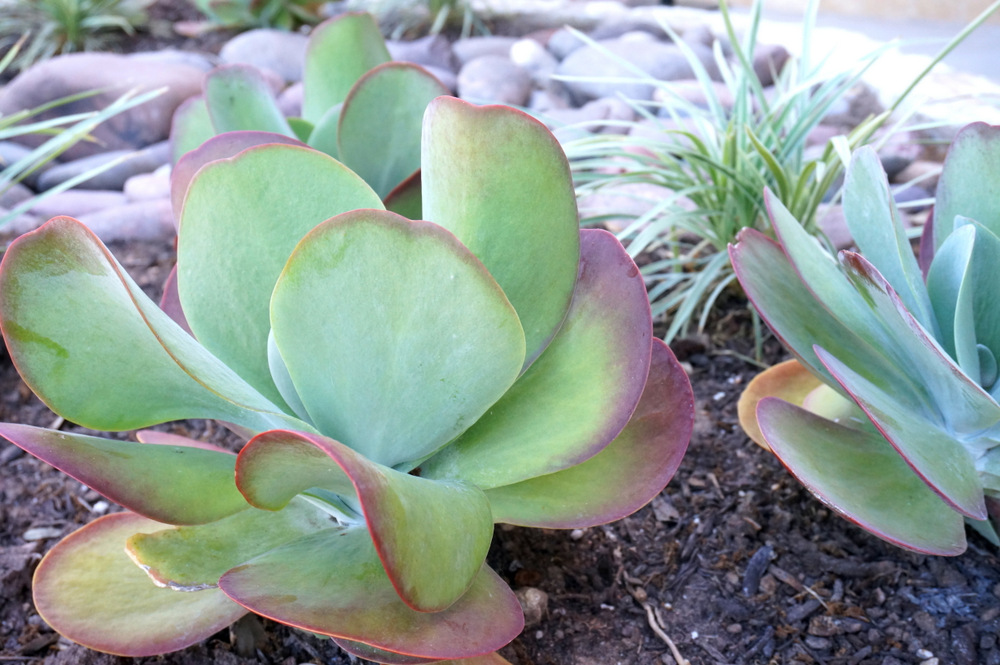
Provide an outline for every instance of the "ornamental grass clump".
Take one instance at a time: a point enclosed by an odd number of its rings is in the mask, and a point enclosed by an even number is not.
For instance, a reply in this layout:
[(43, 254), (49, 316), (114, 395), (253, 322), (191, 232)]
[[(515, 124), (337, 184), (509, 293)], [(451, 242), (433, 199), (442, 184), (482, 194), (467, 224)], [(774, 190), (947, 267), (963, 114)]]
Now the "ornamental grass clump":
[(175, 114), (171, 137), (175, 161), (211, 137), (225, 132), (247, 130), (271, 132), (297, 139), (336, 158), (362, 177), (381, 197), (389, 209), (414, 219), (420, 217), (420, 184), (419, 179), (421, 123), (426, 106), (433, 98), (448, 94), (447, 88), (425, 69), (415, 64), (392, 61), (385, 43), (371, 14), (349, 13), (323, 23), (311, 32), (303, 72), (303, 102), (301, 118), (285, 118), (270, 87), (258, 70), (247, 65), (230, 65), (217, 68), (206, 76), (203, 95), (181, 106)]
[(693, 427), (693, 397), (687, 377), (665, 344), (654, 338), (642, 277), (616, 238), (602, 230), (579, 230), (570, 172), (559, 145), (542, 125), (510, 107), (476, 107), (444, 96), (431, 103), (423, 126), (422, 191), (426, 221), (411, 221), (383, 209), (379, 196), (357, 175), (319, 150), (239, 133), (217, 136), (179, 164), (172, 181), (181, 207), (177, 265), (161, 308), (147, 299), (98, 239), (75, 219), (57, 218), (14, 242), (0, 264), (0, 328), (24, 381), (60, 416), (91, 429), (120, 432), (188, 418), (215, 418), (248, 440), (237, 455), (180, 436), (144, 430), (131, 442), (2, 423), (0, 434), (127, 508), (88, 524), (56, 545), (38, 565), (33, 587), (37, 610), (58, 632), (88, 647), (131, 657), (169, 652), (204, 639), (249, 611), (333, 639), (348, 652), (383, 663), (411, 663), (470, 658), (503, 663), (494, 652), (519, 634), (524, 620), (516, 596), (485, 562), (495, 523), (577, 529), (614, 520), (635, 511), (659, 493), (679, 465)]
[(1000, 203), (997, 184), (1000, 171), (1000, 128), (977, 123), (960, 130), (945, 160), (932, 219), (925, 228), (918, 265), (875, 153), (867, 148), (855, 153), (847, 173), (843, 201), (846, 221), (861, 253), (844, 251), (835, 259), (812, 239), (774, 195), (766, 196), (778, 242), (754, 230), (744, 230), (730, 251), (737, 276), (759, 313), (796, 358), (763, 372), (748, 385), (739, 405), (741, 423), (752, 440), (772, 450), (795, 477), (833, 509), (883, 539), (920, 552), (957, 555), (967, 547), (963, 519), (995, 541), (1000, 522), (1000, 386), (997, 360), (1000, 355)]

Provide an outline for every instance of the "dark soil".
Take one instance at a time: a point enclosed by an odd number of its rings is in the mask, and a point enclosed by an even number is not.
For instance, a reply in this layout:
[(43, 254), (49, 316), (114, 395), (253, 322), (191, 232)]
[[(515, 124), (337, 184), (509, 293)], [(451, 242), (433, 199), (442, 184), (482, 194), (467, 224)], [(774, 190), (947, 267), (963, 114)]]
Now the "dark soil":
[[(499, 527), (489, 561), (515, 589), (534, 588), (545, 592), (548, 606), (503, 653), (515, 665), (637, 665), (674, 663), (667, 640), (693, 665), (817, 663), (835, 665), (955, 664), (1000, 663), (1000, 568), (995, 549), (972, 533), (968, 553), (952, 559), (916, 555), (890, 546), (832, 514), (798, 485), (769, 454), (753, 445), (738, 428), (735, 406), (740, 390), (758, 369), (738, 357), (750, 349), (746, 313), (736, 308), (714, 325), (711, 339), (677, 343), (674, 349), (689, 366), (697, 400), (696, 431), (684, 463), (667, 489), (648, 506), (618, 523), (576, 532)], [(88, 651), (59, 638), (34, 612), (30, 596), (30, 574), (43, 553), (65, 535), (111, 508), (99, 495), (7, 443), (0, 443), (0, 662), (110, 664), (130, 661)], [(192, 648), (139, 663), (228, 664), (349, 663), (348, 657), (327, 641), (256, 618), (237, 627), (241, 635), (258, 635), (255, 643), (227, 630)], [(84, 431), (60, 420), (32, 395), (5, 357), (0, 361), (0, 420)], [(174, 260), (170, 246), (136, 243), (111, 249), (153, 298)], [(223, 429), (203, 420), (169, 425), (174, 432), (223, 443), (234, 443)], [(781, 351), (772, 340), (765, 346), (773, 360)], [(237, 653), (236, 644), (251, 644), (249, 655)]]
[[(647, 665), (676, 663), (670, 644), (692, 665), (817, 663), (831, 665), (1000, 664), (1000, 565), (995, 548), (971, 532), (968, 553), (951, 559), (916, 555), (886, 544), (833, 514), (800, 487), (771, 455), (752, 444), (737, 426), (736, 399), (758, 368), (742, 359), (751, 349), (747, 315), (736, 302), (701, 341), (688, 340), (675, 344), (675, 352), (688, 365), (697, 400), (696, 432), (681, 468), (663, 493), (639, 512), (614, 524), (574, 532), (498, 527), (489, 562), (514, 588), (542, 590), (548, 600), (524, 633), (502, 652), (515, 665)], [(5, 442), (0, 443), (0, 663), (123, 664), (134, 661), (89, 651), (60, 638), (34, 613), (29, 578), (43, 553), (65, 535), (107, 511), (117, 511), (94, 492)], [(140, 663), (249, 665), (352, 662), (333, 643), (265, 620), (250, 619), (192, 648), (157, 658), (135, 659)], [(0, 420), (83, 431), (60, 420), (29, 392), (5, 356), (0, 357)], [(127, 51), (169, 47), (216, 52), (228, 35), (219, 32), (189, 40), (163, 31), (171, 21), (197, 19), (186, 0), (159, 1), (153, 8), (155, 30), (139, 37)], [(111, 248), (146, 291), (155, 298), (175, 256), (168, 245), (135, 243)], [(228, 445), (239, 445), (221, 428), (206, 420), (171, 424), (171, 431)], [(771, 339), (765, 346), (767, 361), (780, 360), (781, 348)]]

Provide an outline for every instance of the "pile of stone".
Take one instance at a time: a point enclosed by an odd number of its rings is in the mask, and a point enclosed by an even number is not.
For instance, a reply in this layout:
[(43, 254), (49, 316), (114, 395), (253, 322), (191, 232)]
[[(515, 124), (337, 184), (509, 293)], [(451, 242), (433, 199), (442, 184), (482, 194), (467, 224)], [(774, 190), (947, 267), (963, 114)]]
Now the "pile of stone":
[[(39, 64), (17, 77), (0, 91), (0, 114), (36, 107), (66, 95), (92, 90), (104, 91), (60, 110), (64, 113), (103, 107), (127, 90), (165, 89), (159, 97), (111, 119), (95, 132), (92, 141), (80, 143), (55, 162), (0, 197), (0, 208), (7, 209), (98, 165), (121, 159), (114, 167), (71, 190), (49, 197), (0, 231), (7, 239), (31, 229), (55, 215), (70, 215), (86, 223), (104, 240), (169, 238), (174, 231), (168, 197), (170, 165), (169, 133), (173, 112), (185, 99), (200, 93), (204, 74), (218, 64), (241, 63), (257, 66), (271, 82), (283, 111), (295, 116), (301, 103), (301, 76), (307, 38), (302, 34), (256, 29), (233, 38), (217, 56), (173, 51), (119, 55), (98, 53), (61, 56)], [(717, 92), (723, 100), (728, 94), (720, 79), (712, 53), (717, 41), (724, 52), (731, 52), (714, 12), (674, 7), (628, 7), (614, 2), (566, 0), (571, 13), (552, 11), (521, 16), (520, 37), (499, 36), (475, 37), (449, 42), (443, 35), (389, 44), (393, 58), (424, 65), (458, 96), (476, 102), (504, 103), (527, 108), (556, 130), (561, 139), (577, 138), (581, 132), (627, 132), (621, 121), (637, 121), (636, 114), (626, 99), (650, 100), (657, 86), (635, 81), (634, 67), (659, 80), (673, 82), (675, 91), (697, 104), (705, 95), (680, 47), (668, 37), (664, 24), (676, 32), (716, 80)], [(880, 108), (872, 95), (858, 94), (844, 101), (817, 132), (815, 140), (823, 142)], [(754, 67), (763, 84), (768, 86), (790, 56), (782, 45), (763, 45), (754, 56)], [(909, 178), (920, 155), (913, 142), (897, 141), (899, 149), (886, 154), (896, 173)], [(30, 149), (19, 143), (0, 142), (0, 160), (10, 164)], [(563, 24), (572, 19), (587, 35)], [(591, 201), (589, 211), (609, 202)], [(633, 131), (641, 131), (643, 123), (635, 122)]]

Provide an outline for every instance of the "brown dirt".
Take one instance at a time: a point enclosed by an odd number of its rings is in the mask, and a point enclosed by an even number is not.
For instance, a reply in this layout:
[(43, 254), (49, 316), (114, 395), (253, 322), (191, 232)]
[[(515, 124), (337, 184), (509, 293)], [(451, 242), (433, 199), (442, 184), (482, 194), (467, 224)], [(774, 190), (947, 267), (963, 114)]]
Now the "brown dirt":
[[(739, 431), (735, 411), (736, 398), (757, 369), (736, 356), (749, 350), (745, 312), (735, 309), (715, 325), (713, 339), (706, 344), (686, 340), (674, 348), (689, 365), (697, 399), (697, 427), (688, 454), (673, 481), (651, 505), (614, 524), (576, 532), (499, 527), (489, 561), (515, 589), (533, 587), (548, 594), (547, 609), (503, 652), (514, 665), (637, 665), (673, 663), (666, 639), (693, 665), (816, 663), (834, 665), (891, 665), (920, 662), (963, 665), (1000, 663), (1000, 569), (995, 549), (972, 533), (968, 553), (951, 559), (914, 555), (884, 543), (836, 516), (805, 492), (769, 454), (757, 448)], [(7, 443), (0, 443), (0, 662), (116, 664), (132, 661), (88, 651), (58, 638), (35, 613), (30, 598), (30, 574), (42, 554), (66, 534), (109, 509), (97, 494)], [(248, 654), (239, 655), (233, 631), (226, 631), (184, 651), (137, 662), (182, 664), (319, 663), (339, 664), (351, 661), (331, 643), (263, 619), (239, 626), (246, 635), (262, 627)], [(47, 426), (57, 425), (57, 418), (29, 392), (5, 357), (0, 362), (0, 420)], [(153, 298), (173, 262), (173, 250), (162, 245), (136, 243), (111, 249)], [(173, 431), (220, 442), (231, 442), (223, 429), (202, 420), (169, 425)], [(766, 344), (767, 355), (775, 360), (781, 352), (773, 340)], [(37, 529), (51, 529), (44, 539), (26, 540)], [(82, 431), (67, 422), (63, 430)]]

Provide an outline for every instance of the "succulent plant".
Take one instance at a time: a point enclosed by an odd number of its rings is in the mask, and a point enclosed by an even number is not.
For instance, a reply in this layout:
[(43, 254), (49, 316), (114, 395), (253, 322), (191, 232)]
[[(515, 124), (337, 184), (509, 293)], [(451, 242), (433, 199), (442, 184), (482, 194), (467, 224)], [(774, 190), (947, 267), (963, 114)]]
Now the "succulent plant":
[(426, 105), (433, 99), (449, 92), (431, 73), (416, 64), (392, 61), (375, 21), (368, 13), (349, 13), (317, 25), (310, 36), (303, 73), (303, 105), (301, 118), (285, 118), (268, 83), (257, 69), (244, 65), (229, 65), (216, 68), (206, 76), (203, 95), (183, 104), (175, 114), (171, 137), (175, 161), (213, 136), (226, 132), (248, 130), (272, 132), (296, 138), (336, 158), (361, 176), (385, 201), (389, 209), (413, 218), (420, 218), (419, 179), (421, 122)]
[(730, 252), (738, 278), (760, 314), (796, 358), (759, 374), (740, 398), (740, 420), (752, 439), (771, 450), (806, 487), (842, 515), (889, 542), (925, 553), (958, 554), (967, 547), (963, 518), (995, 541), (1000, 518), (1000, 386), (996, 364), (1000, 353), (1000, 272), (1000, 204), (997, 197), (1000, 168), (1000, 128), (977, 123), (961, 129), (950, 148), (937, 189), (933, 218), (926, 226), (917, 262), (875, 153), (866, 147), (853, 155), (845, 183), (843, 211), (860, 253), (844, 251), (835, 259), (806, 234), (777, 199), (767, 196), (778, 243), (755, 231), (744, 231)]
[(508, 107), (476, 107), (444, 96), (430, 103), (423, 130), (423, 202), (429, 221), (411, 221), (383, 209), (378, 194), (337, 160), (282, 136), (237, 132), (216, 137), (178, 163), (173, 182), (181, 207), (177, 265), (161, 309), (146, 298), (104, 246), (79, 221), (59, 217), (12, 243), (0, 268), (0, 328), (23, 379), (58, 415), (91, 429), (122, 432), (178, 419), (215, 418), (248, 440), (237, 455), (171, 434), (142, 430), (134, 442), (0, 423), (0, 434), (128, 509), (85, 525), (51, 549), (37, 569), (33, 589), (38, 611), (57, 631), (89, 647), (132, 657), (165, 652), (200, 641), (249, 611), (332, 638), (348, 652), (389, 664), (479, 657), (483, 663), (503, 662), (494, 652), (518, 634), (524, 621), (516, 597), (485, 561), (495, 523), (578, 529), (615, 520), (636, 510), (660, 492), (681, 462), (693, 425), (693, 399), (688, 379), (666, 345), (654, 338), (642, 277), (616, 238), (602, 230), (579, 230), (569, 167), (557, 142), (540, 123)]

